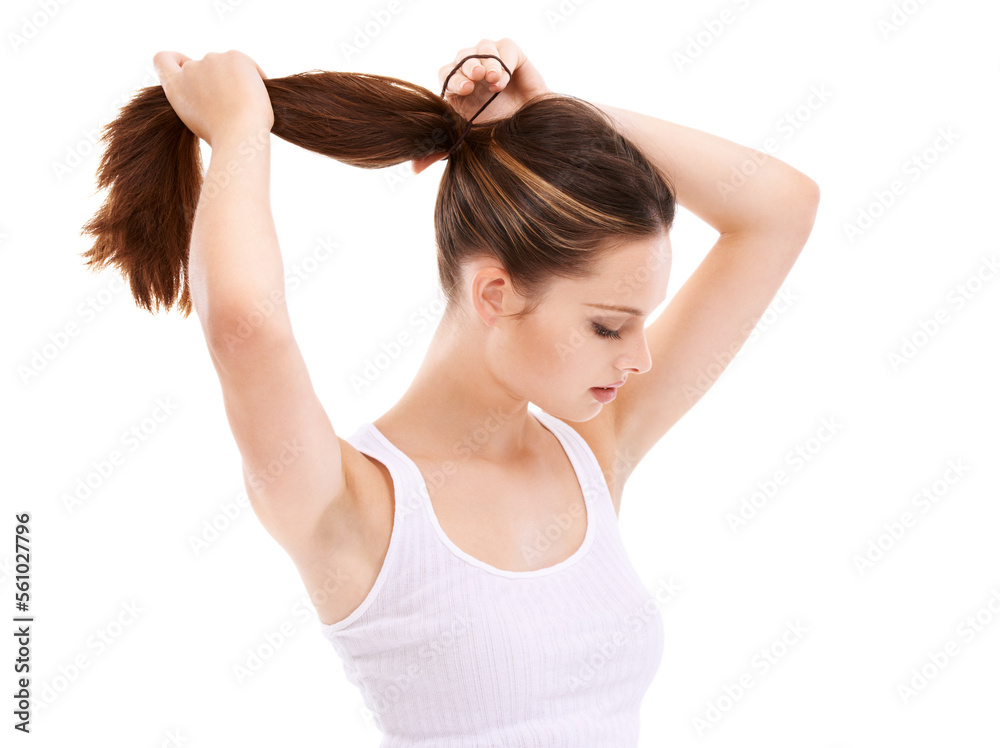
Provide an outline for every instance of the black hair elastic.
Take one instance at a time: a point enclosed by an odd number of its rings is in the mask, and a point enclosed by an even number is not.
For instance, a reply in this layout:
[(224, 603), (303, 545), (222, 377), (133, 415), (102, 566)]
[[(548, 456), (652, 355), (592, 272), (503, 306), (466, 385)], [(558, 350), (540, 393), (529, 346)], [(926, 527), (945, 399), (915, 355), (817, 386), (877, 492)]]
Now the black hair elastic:
[[(512, 79), (512, 73), (498, 56), (490, 54), (474, 55), (467, 56), (458, 62), (445, 79), (442, 89), (441, 98), (444, 98), (446, 91), (448, 82), (453, 74), (460, 69), (467, 60), (475, 58), (493, 58), (498, 60), (503, 68)], [(468, 121), (469, 122), (457, 141), (446, 151), (446, 156), (449, 157), (464, 139), (470, 130), (473, 120), (502, 92), (498, 89)]]

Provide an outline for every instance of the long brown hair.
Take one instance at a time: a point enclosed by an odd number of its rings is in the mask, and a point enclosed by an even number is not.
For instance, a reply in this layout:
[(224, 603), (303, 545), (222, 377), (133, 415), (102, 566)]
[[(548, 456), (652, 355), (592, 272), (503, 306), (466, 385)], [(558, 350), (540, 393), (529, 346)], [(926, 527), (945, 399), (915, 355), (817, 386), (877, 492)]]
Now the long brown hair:
[[(571, 96), (547, 94), (531, 99), (510, 117), (474, 125), (450, 158), (440, 185), (434, 215), (440, 281), (451, 309), (464, 260), (483, 253), (495, 257), (509, 273), (515, 290), (534, 301), (521, 314), (530, 313), (553, 277), (580, 278), (591, 274), (594, 262), (620, 239), (645, 237), (671, 228), (674, 214), (674, 191), (668, 180), (597, 106)], [(98, 189), (109, 189), (102, 207), (82, 228), (95, 244), (82, 255), (91, 271), (114, 265), (128, 281), (136, 304), (149, 311), (176, 305), (185, 317), (192, 310), (187, 270), (192, 224), (203, 180), (199, 141), (174, 112), (160, 85), (142, 88), (102, 132), (103, 151), (98, 170)], [(445, 99), (423, 87), (389, 76), (315, 70), (264, 81), (274, 113), (273, 134), (291, 143), (354, 166), (376, 170), (449, 149), (468, 123)]]

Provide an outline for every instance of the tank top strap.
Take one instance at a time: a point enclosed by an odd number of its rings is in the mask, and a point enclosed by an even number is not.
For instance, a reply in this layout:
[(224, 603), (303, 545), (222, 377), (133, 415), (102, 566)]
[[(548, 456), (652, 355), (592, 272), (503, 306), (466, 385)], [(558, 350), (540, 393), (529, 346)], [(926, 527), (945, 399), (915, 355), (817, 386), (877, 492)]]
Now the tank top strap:
[(540, 420), (542, 424), (556, 435), (570, 459), (578, 475), (587, 506), (592, 507), (599, 513), (598, 522), (602, 524), (611, 521), (617, 526), (617, 517), (606, 479), (599, 462), (586, 440), (568, 423), (540, 409), (528, 409)]
[(347, 440), (358, 450), (378, 460), (388, 469), (393, 482), (394, 504), (394, 527), (403, 519), (413, 513), (425, 514), (424, 502), (429, 502), (423, 478), (416, 467), (407, 456), (386, 439), (372, 422), (366, 422), (359, 426)]
[(322, 629), (329, 636), (356, 624), (373, 605), (377, 606), (382, 586), (389, 585), (397, 595), (400, 585), (414, 587), (414, 582), (409, 575), (412, 570), (420, 568), (421, 555), (425, 553), (430, 535), (426, 523), (420, 520), (423, 515), (421, 491), (423, 485), (418, 473), (413, 470), (406, 457), (382, 436), (373, 423), (365, 422), (345, 439), (360, 452), (377, 460), (388, 469), (393, 485), (394, 500), (393, 521), (388, 547), (379, 572), (371, 589), (363, 601), (346, 617), (332, 624), (319, 623)]

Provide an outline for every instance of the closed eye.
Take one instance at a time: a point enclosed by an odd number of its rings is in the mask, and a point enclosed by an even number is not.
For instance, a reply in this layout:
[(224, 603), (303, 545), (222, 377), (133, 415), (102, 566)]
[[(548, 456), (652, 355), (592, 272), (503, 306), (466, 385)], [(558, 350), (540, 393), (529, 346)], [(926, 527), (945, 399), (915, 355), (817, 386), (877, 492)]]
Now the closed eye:
[(600, 336), (606, 338), (621, 339), (621, 334), (617, 331), (610, 330), (595, 322), (593, 324), (594, 331)]

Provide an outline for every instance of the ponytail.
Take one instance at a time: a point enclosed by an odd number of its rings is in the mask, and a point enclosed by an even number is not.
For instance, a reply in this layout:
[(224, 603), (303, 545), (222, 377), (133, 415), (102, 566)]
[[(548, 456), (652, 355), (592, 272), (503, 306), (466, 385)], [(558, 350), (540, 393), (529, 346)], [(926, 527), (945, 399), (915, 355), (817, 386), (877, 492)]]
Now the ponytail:
[[(112, 264), (126, 277), (136, 304), (152, 313), (161, 305), (167, 310), (176, 305), (184, 317), (192, 310), (187, 268), (192, 227), (203, 180), (199, 141), (175, 113), (160, 85), (142, 88), (102, 132), (101, 141), (106, 145), (98, 167), (97, 188), (109, 190), (102, 207), (83, 227), (83, 232), (94, 237), (93, 246), (83, 254), (88, 269), (96, 271)], [(312, 71), (264, 81), (274, 114), (273, 134), (293, 144), (360, 168), (379, 169), (446, 150), (459, 136), (466, 122), (446, 101), (425, 88), (388, 76), (341, 72)]]
[[(450, 309), (460, 293), (463, 265), (469, 258), (485, 254), (495, 257), (510, 275), (515, 290), (536, 302), (554, 277), (585, 277), (622, 237), (645, 237), (670, 228), (674, 215), (674, 193), (667, 177), (628, 139), (599, 107), (571, 96), (543, 94), (528, 101), (509, 117), (470, 124), (443, 98), (422, 87), (395, 78), (359, 73), (313, 71), (264, 81), (274, 113), (273, 134), (293, 144), (360, 168), (379, 169), (445, 151), (456, 145), (441, 179), (434, 213), (439, 279)], [(98, 187), (109, 190), (104, 204), (83, 229), (96, 240), (84, 256), (91, 270), (113, 265), (126, 277), (137, 305), (151, 312), (176, 305), (184, 317), (191, 311), (188, 271), (189, 243), (203, 179), (198, 139), (175, 114), (160, 86), (142, 88), (101, 134), (106, 146), (99, 165)]]

